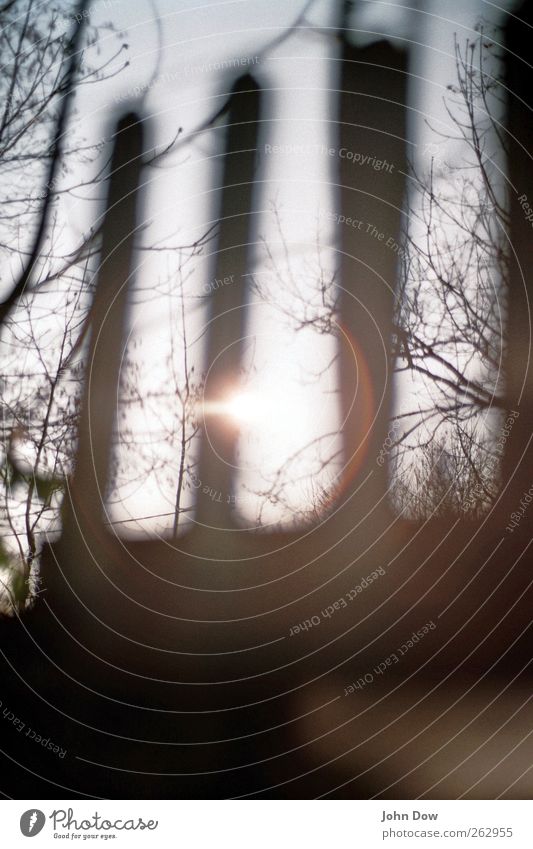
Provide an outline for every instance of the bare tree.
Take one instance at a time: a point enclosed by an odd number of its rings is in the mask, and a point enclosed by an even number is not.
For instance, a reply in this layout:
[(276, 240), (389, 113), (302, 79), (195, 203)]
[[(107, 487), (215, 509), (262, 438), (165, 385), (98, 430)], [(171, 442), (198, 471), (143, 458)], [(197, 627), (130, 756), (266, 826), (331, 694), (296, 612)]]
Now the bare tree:
[[(412, 458), (420, 448), (421, 465), (429, 475), (428, 458), (442, 455), (441, 446), (448, 445), (447, 468), (456, 486), (447, 504), (451, 510), (458, 494), (470, 483), (486, 505), (495, 496), (498, 467), (492, 447), (494, 426), (507, 406), (502, 367), (505, 355), (505, 330), (509, 268), (508, 244), (509, 218), (502, 172), (507, 143), (500, 122), (503, 113), (502, 86), (498, 76), (498, 59), (494, 45), (479, 26), (479, 37), (462, 48), (456, 40), (455, 48), (457, 81), (448, 87), (450, 94), (446, 106), (453, 131), (441, 138), (443, 149), (452, 151), (454, 162), (450, 163), (435, 144), (431, 164), (426, 174), (412, 168), (413, 187), (409, 200), (410, 231), (406, 235), (399, 296), (397, 300), (395, 353), (398, 373), (413, 376), (413, 385), (421, 387), (426, 403), (402, 413), (404, 427), (398, 439), (395, 456), (397, 474), (404, 475), (404, 484), (413, 483)], [(478, 491), (484, 468), (491, 468), (492, 480), (484, 483), (482, 493)], [(435, 476), (442, 477), (440, 467), (435, 469)]]
[(4, 346), (4, 374), (1, 394), (2, 414), (1, 439), (3, 462), (0, 472), (4, 534), (14, 558), (12, 568), (25, 579), (18, 582), (17, 604), (26, 604), (37, 585), (36, 557), (39, 547), (38, 534), (56, 530), (65, 477), (71, 468), (77, 421), (79, 389), (82, 373), (82, 361), (73, 362), (71, 358), (85, 314), (84, 291), (81, 285), (78, 290), (61, 296), (62, 303), (57, 304), (57, 316), (61, 325), (59, 330), (50, 325), (44, 337), (32, 309), (35, 305), (31, 300), (16, 311), (16, 323), (10, 324), (9, 347)]
[[(82, 0), (70, 9), (38, 4), (33, 0), (20, 3), (6, 3), (0, 10), (0, 44), (2, 55), (8, 58), (4, 67), (0, 88), (3, 110), (0, 122), (0, 171), (2, 179), (2, 211), (0, 215), (0, 249), (4, 267), (12, 279), (2, 278), (3, 300), (0, 306), (0, 323), (3, 323), (28, 286), (43, 285), (51, 274), (56, 278), (72, 264), (73, 258), (56, 257), (48, 250), (44, 240), (50, 241), (55, 203), (59, 194), (68, 194), (80, 188), (75, 166), (85, 160), (94, 160), (105, 142), (89, 145), (72, 125), (72, 98), (75, 87), (100, 83), (119, 72), (126, 62), (116, 70), (109, 70), (127, 46), (118, 35), (118, 45), (112, 56), (93, 68), (85, 58), (87, 49), (96, 44), (103, 33), (88, 24), (87, 0)], [(42, 259), (55, 260), (54, 272)], [(83, 239), (78, 254), (86, 247)], [(95, 183), (100, 175), (96, 174), (90, 181)], [(62, 178), (70, 174), (70, 183)]]
[[(398, 508), (412, 516), (432, 512), (442, 500), (441, 510), (475, 513), (487, 506), (496, 495), (499, 464), (493, 435), (507, 403), (502, 365), (505, 357), (505, 329), (510, 261), (507, 240), (509, 213), (503, 175), (507, 145), (502, 127), (504, 100), (496, 41), (487, 38), (481, 25), (476, 39), (455, 45), (456, 81), (449, 85), (445, 103), (451, 129), (430, 147), (430, 167), (412, 161), (404, 220), (408, 222), (401, 244), (397, 245), (399, 281), (396, 297), (390, 358), (406, 399), (393, 417), (397, 426), (389, 451), (394, 471), (393, 497)], [(322, 258), (327, 247), (318, 235), (314, 269), (302, 266), (296, 273), (281, 228), (279, 213), (275, 210), (280, 250), (265, 243), (266, 267), (285, 283), (286, 298), (274, 304), (293, 331), (309, 329), (320, 335), (339, 336), (336, 274)], [(269, 289), (259, 274), (254, 280), (256, 294), (268, 301)], [(274, 497), (279, 498), (286, 482), (282, 473), (272, 482)], [(436, 461), (434, 483), (430, 483), (432, 461)], [(316, 493), (311, 493), (311, 510), (316, 508)], [(470, 511), (463, 511), (463, 504), (470, 503)], [(309, 279), (315, 281), (310, 292)]]
[(155, 287), (159, 299), (163, 298), (166, 304), (167, 326), (160, 329), (170, 349), (156, 377), (149, 356), (150, 340), (146, 344), (147, 354), (143, 354), (145, 340), (142, 332), (133, 338), (125, 354), (121, 371), (119, 410), (114, 437), (115, 448), (108, 499), (109, 504), (123, 505), (125, 492), (135, 486), (149, 483), (155, 489), (159, 489), (166, 501), (173, 500), (167, 512), (115, 520), (119, 530), (139, 530), (146, 520), (153, 527), (159, 525), (170, 530), (175, 538), (191, 510), (196, 478), (197, 440), (201, 425), (204, 378), (197, 368), (197, 345), (201, 340), (191, 339), (190, 325), (196, 309), (201, 306), (205, 296), (195, 296), (187, 284), (194, 278), (195, 263), (202, 251), (203, 242), (178, 251), (177, 266)]
[[(5, 63), (0, 84), (2, 108), (0, 116), (0, 170), (2, 198), (0, 217), (0, 257), (2, 261), (0, 324), (2, 333), (1, 438), (2, 529), (6, 540), (0, 552), (0, 562), (8, 574), (0, 598), (10, 610), (28, 604), (37, 580), (36, 563), (39, 531), (50, 530), (57, 519), (63, 480), (71, 465), (77, 410), (77, 390), (83, 366), (78, 355), (84, 338), (91, 283), (91, 257), (95, 249), (93, 232), (82, 238), (74, 253), (65, 253), (56, 219), (57, 198), (81, 188), (78, 165), (96, 161), (103, 144), (88, 144), (72, 125), (71, 99), (75, 86), (101, 83), (113, 72), (107, 70), (126, 47), (120, 38), (111, 58), (91, 67), (85, 57), (86, 48), (96, 44), (102, 32), (87, 24), (87, 2), (61, 7), (40, 5), (33, 0), (4, 4), (0, 9), (0, 44)], [(98, 184), (106, 168), (99, 164), (90, 184)]]

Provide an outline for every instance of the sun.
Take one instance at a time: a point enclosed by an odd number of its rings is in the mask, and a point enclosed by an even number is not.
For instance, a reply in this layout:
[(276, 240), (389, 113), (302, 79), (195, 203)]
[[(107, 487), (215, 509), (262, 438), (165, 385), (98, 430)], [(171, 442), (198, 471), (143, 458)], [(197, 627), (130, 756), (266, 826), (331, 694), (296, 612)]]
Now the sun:
[(236, 421), (250, 424), (260, 422), (267, 412), (265, 402), (257, 393), (246, 391), (234, 393), (223, 404), (223, 413)]
[(224, 417), (233, 420), (236, 424), (248, 425), (256, 428), (264, 425), (268, 418), (268, 413), (272, 406), (271, 400), (265, 394), (248, 390), (234, 391), (224, 399), (226, 400), (203, 402), (203, 408), (204, 414)]

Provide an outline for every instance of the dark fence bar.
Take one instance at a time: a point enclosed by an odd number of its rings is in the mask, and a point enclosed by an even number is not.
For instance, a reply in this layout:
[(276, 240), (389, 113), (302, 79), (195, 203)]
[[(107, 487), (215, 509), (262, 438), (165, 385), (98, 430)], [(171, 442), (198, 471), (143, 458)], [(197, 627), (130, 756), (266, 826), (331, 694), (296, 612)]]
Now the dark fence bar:
[(390, 358), (393, 306), (399, 258), (401, 213), (404, 192), (406, 115), (406, 55), (384, 41), (359, 50), (344, 41), (338, 138), (340, 162), (340, 211), (343, 217), (341, 225), (341, 312), (343, 336), (341, 370), (346, 472), (350, 487), (354, 488), (371, 473), (368, 481), (349, 508), (366, 510), (385, 496), (387, 485), (387, 469), (376, 465), (376, 458), (388, 433), (391, 408), (392, 363)]
[(511, 216), (511, 257), (510, 284), (508, 296), (507, 363), (506, 372), (508, 407), (519, 412), (508, 441), (504, 467), (504, 484), (513, 478), (510, 490), (511, 504), (521, 497), (533, 482), (533, 448), (531, 444), (533, 415), (533, 367), (532, 350), (533, 336), (531, 322), (533, 298), (533, 176), (533, 70), (531, 66), (531, 28), (533, 24), (533, 3), (528, 0), (510, 21), (507, 31), (506, 46), (508, 101), (508, 131), (506, 135), (509, 157), (509, 189)]
[(75, 471), (70, 487), (70, 500), (65, 511), (64, 534), (68, 535), (73, 519), (83, 531), (101, 534), (112, 453), (113, 432), (116, 414), (121, 361), (125, 340), (128, 295), (134, 270), (134, 246), (138, 224), (137, 209), (143, 147), (143, 130), (141, 120), (136, 114), (127, 114), (118, 121), (110, 172), (108, 196), (102, 226), (100, 257), (95, 295), (90, 310), (90, 345), (85, 378)]
[(249, 74), (236, 81), (231, 96), (223, 171), (218, 237), (216, 249), (215, 279), (232, 282), (212, 288), (210, 298), (207, 342), (204, 431), (199, 466), (199, 478), (203, 485), (197, 489), (197, 521), (208, 527), (227, 527), (231, 520), (231, 506), (236, 442), (238, 430), (227, 417), (209, 406), (224, 402), (238, 386), (246, 321), (247, 259), (251, 228), (250, 219), (256, 167), (258, 127), (261, 94), (258, 85)]

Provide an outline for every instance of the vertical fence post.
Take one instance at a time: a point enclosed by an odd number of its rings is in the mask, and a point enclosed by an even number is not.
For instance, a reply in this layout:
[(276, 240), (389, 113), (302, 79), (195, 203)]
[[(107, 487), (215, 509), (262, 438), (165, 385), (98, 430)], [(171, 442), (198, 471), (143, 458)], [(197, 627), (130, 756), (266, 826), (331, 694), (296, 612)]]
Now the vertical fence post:
[(387, 463), (378, 464), (377, 459), (388, 433), (391, 409), (393, 305), (401, 246), (400, 230), (405, 179), (406, 91), (407, 70), (405, 54), (383, 41), (361, 49), (351, 46), (344, 37), (340, 89), (339, 163), (340, 203), (341, 286), (340, 299), (343, 338), (341, 346), (341, 376), (346, 474), (352, 489), (368, 476), (367, 482), (356, 497), (358, 508), (368, 509), (385, 496), (387, 487)]
[(209, 310), (207, 343), (204, 429), (200, 452), (198, 479), (202, 482), (196, 491), (196, 519), (202, 526), (227, 527), (230, 522), (237, 430), (228, 417), (216, 412), (216, 404), (223, 403), (238, 386), (242, 354), (242, 340), (245, 330), (247, 291), (246, 279), (248, 246), (250, 241), (250, 219), (255, 172), (260, 101), (260, 88), (249, 74), (236, 81), (232, 92), (228, 118), (228, 132), (224, 161), (215, 270), (215, 283), (209, 295)]
[(507, 443), (504, 464), (504, 484), (513, 476), (511, 497), (514, 502), (533, 484), (533, 448), (531, 444), (533, 415), (533, 335), (532, 331), (533, 305), (533, 72), (531, 66), (531, 30), (533, 26), (533, 2), (528, 0), (509, 22), (506, 41), (507, 47), (508, 132), (511, 228), (511, 263), (508, 302), (507, 355), (506, 372), (508, 407), (519, 411), (519, 417), (514, 423)]
[(106, 206), (103, 221), (97, 285), (90, 311), (90, 342), (85, 376), (78, 436), (78, 446), (73, 478), (69, 488), (70, 502), (66, 508), (64, 534), (72, 529), (72, 522), (91, 534), (102, 533), (102, 518), (112, 459), (112, 442), (120, 378), (120, 365), (123, 352), (128, 293), (132, 280), (134, 242), (138, 225), (136, 213), (143, 147), (143, 133), (140, 118), (134, 114), (128, 114), (117, 122)]

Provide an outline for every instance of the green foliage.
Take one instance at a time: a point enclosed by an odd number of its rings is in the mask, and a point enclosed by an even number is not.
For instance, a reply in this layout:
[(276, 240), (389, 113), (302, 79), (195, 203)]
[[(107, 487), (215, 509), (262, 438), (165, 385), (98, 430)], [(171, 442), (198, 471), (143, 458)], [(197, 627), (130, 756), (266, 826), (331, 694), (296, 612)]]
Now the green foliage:
[(21, 563), (19, 559), (8, 553), (0, 539), (0, 615), (13, 615), (21, 611), (29, 604), (30, 596), (29, 567), (25, 564)]

